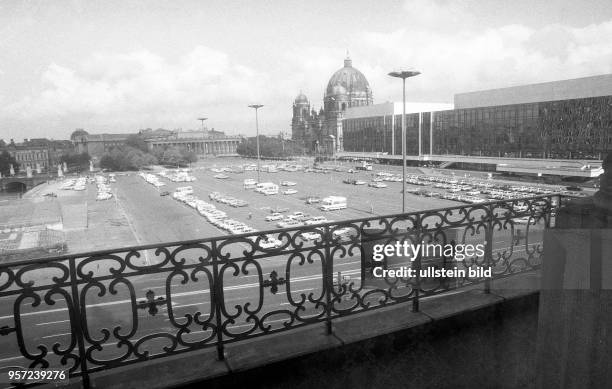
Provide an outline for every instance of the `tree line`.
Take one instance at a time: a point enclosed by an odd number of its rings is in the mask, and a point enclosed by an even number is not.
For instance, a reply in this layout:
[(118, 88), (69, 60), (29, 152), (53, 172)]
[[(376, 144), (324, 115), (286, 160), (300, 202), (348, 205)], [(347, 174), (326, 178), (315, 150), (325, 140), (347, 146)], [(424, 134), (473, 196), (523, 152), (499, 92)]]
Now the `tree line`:
[(150, 165), (158, 164), (176, 166), (184, 166), (190, 163), (197, 161), (197, 155), (193, 152), (183, 148), (171, 147), (160, 149), (149, 150), (144, 138), (141, 135), (133, 134), (126, 139), (125, 145), (118, 146), (103, 154), (100, 161), (100, 168), (118, 171), (133, 170), (137, 170)]
[[(125, 145), (119, 145), (106, 152), (101, 156), (100, 165), (101, 168), (115, 171), (136, 170), (155, 164), (160, 164), (172, 166), (183, 166), (197, 161), (197, 155), (193, 152), (183, 148), (171, 147), (160, 149), (149, 150), (146, 142), (143, 136), (136, 134), (132, 134), (126, 140)], [(91, 156), (87, 153), (78, 153), (75, 151), (66, 151), (59, 158), (59, 163), (65, 163), (70, 171), (88, 171)], [(6, 149), (2, 150), (5, 143), (0, 143), (0, 173), (4, 176), (9, 176), (11, 164), (13, 166), (14, 174), (18, 174), (20, 170), (20, 165), (14, 157)], [(50, 165), (49, 170), (51, 171), (55, 168)]]
[(0, 172), (3, 177), (10, 175), (10, 166), (13, 165), (13, 168), (16, 175), (19, 171), (19, 164), (14, 157), (10, 155), (10, 153), (6, 150), (0, 151)]
[[(304, 148), (293, 141), (287, 140), (277, 137), (268, 137), (264, 135), (259, 135), (260, 156), (265, 157), (280, 158), (301, 155), (305, 152)], [(257, 137), (250, 137), (237, 146), (237, 153), (242, 156), (257, 156)]]

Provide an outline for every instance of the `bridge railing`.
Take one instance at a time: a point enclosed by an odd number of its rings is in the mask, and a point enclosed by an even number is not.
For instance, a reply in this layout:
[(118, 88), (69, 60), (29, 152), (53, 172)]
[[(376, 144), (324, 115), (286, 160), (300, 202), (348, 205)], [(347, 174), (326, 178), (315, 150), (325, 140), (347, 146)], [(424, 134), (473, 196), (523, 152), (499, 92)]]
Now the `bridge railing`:
[[(223, 359), (226, 345), (318, 323), (325, 323), (328, 333), (333, 333), (333, 320), (401, 303), (418, 312), (420, 299), (481, 283), (487, 292), (493, 280), (539, 269), (541, 265), (543, 231), (554, 223), (554, 215), (563, 197), (550, 195), (369, 218), (238, 235), (109, 250), (0, 265), (0, 372), (11, 367), (54, 369), (65, 369), (70, 377), (80, 377), (84, 387), (89, 387), (90, 375), (96, 372), (206, 348), (216, 348), (219, 359)], [(436, 244), (451, 248), (451, 252), (386, 253), (379, 262), (382, 245), (403, 249), (412, 245)], [(424, 276), (419, 272), (454, 271), (451, 276)], [(480, 250), (458, 251), (459, 245), (480, 245)], [(412, 276), (400, 273), (398, 269), (415, 272)], [(491, 270), (490, 276), (478, 271)], [(383, 270), (397, 272), (380, 275)]]

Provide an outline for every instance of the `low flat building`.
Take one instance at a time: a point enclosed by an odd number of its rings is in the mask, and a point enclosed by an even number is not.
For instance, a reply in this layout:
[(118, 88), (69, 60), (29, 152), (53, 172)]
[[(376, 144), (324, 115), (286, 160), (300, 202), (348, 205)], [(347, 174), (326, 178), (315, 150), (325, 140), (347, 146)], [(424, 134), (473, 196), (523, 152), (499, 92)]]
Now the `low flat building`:
[(217, 131), (213, 130), (190, 131), (174, 131), (170, 136), (145, 139), (150, 150), (172, 147), (184, 148), (194, 152), (198, 155), (208, 155), (212, 156), (221, 155), (237, 155), (236, 149), (243, 139), (241, 136), (230, 136), (221, 131)]

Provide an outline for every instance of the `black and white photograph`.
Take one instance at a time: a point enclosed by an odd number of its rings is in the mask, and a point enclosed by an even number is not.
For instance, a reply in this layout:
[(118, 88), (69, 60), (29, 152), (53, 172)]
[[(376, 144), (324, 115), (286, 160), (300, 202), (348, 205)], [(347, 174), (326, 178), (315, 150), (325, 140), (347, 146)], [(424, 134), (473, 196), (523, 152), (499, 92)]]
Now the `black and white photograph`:
[(608, 0), (258, 0), (0, 0), (0, 389), (32, 387), (50, 388), (373, 389), (612, 389), (612, 3)]

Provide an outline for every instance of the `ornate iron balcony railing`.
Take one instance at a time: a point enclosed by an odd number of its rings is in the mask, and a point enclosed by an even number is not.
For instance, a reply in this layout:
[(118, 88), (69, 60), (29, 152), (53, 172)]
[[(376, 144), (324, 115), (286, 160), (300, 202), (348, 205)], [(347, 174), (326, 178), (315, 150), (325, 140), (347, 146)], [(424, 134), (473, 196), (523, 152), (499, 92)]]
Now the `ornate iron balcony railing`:
[[(491, 280), (540, 269), (543, 231), (554, 223), (554, 215), (562, 199), (560, 195), (550, 195), (307, 226), (247, 234), (125, 248), (0, 264), (0, 370), (13, 367), (68, 370), (70, 377), (81, 377), (84, 387), (89, 387), (89, 375), (99, 371), (205, 348), (217, 348), (218, 359), (224, 359), (224, 345), (317, 323), (325, 322), (328, 333), (332, 333), (334, 319), (401, 303), (411, 303), (411, 308), (417, 312), (421, 299), (459, 288), (482, 284), (488, 292)], [(472, 253), (459, 262), (446, 255), (420, 253), (414, 260), (390, 257), (377, 264), (372, 261), (373, 244), (403, 245), (405, 243), (482, 244), (483, 254)], [(395, 277), (373, 277), (373, 267), (379, 265), (389, 270), (403, 266), (415, 270), (492, 268), (492, 277), (464, 276), (447, 278)]]

